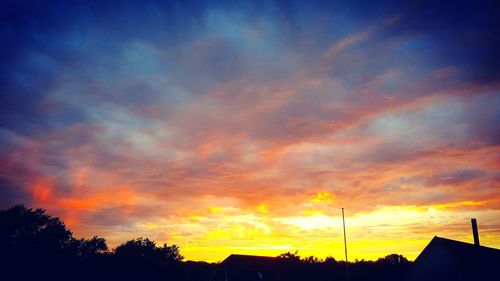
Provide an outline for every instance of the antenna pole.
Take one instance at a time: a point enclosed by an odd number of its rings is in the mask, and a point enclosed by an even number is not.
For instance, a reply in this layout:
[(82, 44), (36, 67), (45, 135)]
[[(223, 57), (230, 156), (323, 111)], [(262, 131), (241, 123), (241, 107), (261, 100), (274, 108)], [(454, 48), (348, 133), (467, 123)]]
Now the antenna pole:
[(346, 235), (345, 221), (344, 214), (344, 208), (342, 208), (342, 215), (343, 223), (344, 239), (345, 253), (346, 271), (346, 275), (347, 279), (349, 279), (348, 262), (347, 252)]

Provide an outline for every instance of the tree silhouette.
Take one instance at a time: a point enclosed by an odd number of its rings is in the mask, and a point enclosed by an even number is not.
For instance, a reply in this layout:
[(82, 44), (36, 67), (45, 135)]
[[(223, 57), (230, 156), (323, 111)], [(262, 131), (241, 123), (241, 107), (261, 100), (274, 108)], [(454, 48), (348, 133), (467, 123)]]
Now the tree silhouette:
[(1, 248), (8, 252), (13, 252), (20, 254), (26, 252), (52, 254), (60, 253), (69, 248), (73, 240), (72, 233), (67, 229), (62, 221), (57, 217), (48, 216), (43, 209), (35, 209), (27, 208), (23, 205), (16, 205), (9, 209), (0, 211), (0, 242)]
[(388, 263), (393, 265), (408, 264), (409, 262), (404, 256), (397, 254), (391, 254), (377, 260), (377, 263)]
[(75, 258), (76, 241), (73, 237), (71, 232), (59, 218), (50, 216), (42, 209), (35, 209), (27, 208), (23, 205), (15, 205), (14, 207), (0, 211), (0, 264), (2, 264), (2, 278), (6, 280), (30, 280), (34, 279), (43, 280), (64, 280), (75, 263), (74, 256)]
[(288, 261), (298, 262), (302, 259), (301, 258), (298, 254), (298, 250), (297, 250), (293, 253), (292, 253), (289, 251), (285, 253), (283, 253), (277, 256), (279, 258), (284, 259)]
[(74, 243), (75, 249), (77, 256), (88, 257), (105, 254), (108, 250), (108, 247), (104, 238), (96, 236), (94, 236), (94, 237), (90, 239), (86, 239), (82, 238), (78, 240), (75, 239), (73, 243)]
[(314, 256), (310, 256), (308, 257), (307, 257), (301, 260), (305, 263), (312, 264), (317, 264), (323, 261), (320, 260), (320, 259)]
[(132, 261), (149, 262), (157, 264), (172, 262), (182, 261), (184, 257), (179, 253), (179, 247), (175, 245), (169, 246), (165, 243), (162, 247), (157, 247), (155, 242), (146, 238), (140, 238), (130, 240), (119, 246), (115, 249), (115, 256), (123, 260)]
[(330, 264), (334, 264), (338, 262), (337, 261), (333, 256), (328, 256), (324, 259), (324, 263)]

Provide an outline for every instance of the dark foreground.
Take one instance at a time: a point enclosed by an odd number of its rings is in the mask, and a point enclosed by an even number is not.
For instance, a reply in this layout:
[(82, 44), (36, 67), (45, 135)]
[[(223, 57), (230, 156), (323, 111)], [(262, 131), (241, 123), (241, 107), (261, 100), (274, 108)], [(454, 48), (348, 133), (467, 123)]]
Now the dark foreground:
[[(32, 255), (28, 257), (17, 257), (1, 262), (4, 267), (1, 280), (175, 280), (210, 281), (213, 277), (217, 265), (201, 262), (177, 262), (169, 264), (157, 264), (140, 261), (132, 261), (120, 260), (112, 255), (104, 255), (91, 258), (69, 258), (65, 259), (42, 255)], [(280, 272), (279, 280), (329, 280), (346, 280), (346, 274), (344, 264), (339, 262), (297, 263), (286, 261), (288, 269)], [(409, 269), (412, 263), (402, 264), (394, 264), (387, 261), (381, 262), (367, 262), (363, 261), (349, 264), (350, 280), (402, 280), (405, 274)], [(259, 280), (257, 274), (254, 280)], [(272, 280), (266, 278), (262, 280)]]
[[(230, 260), (219, 264), (212, 263), (184, 261), (178, 246), (165, 244), (161, 246), (146, 238), (140, 238), (128, 241), (112, 250), (108, 249), (105, 239), (97, 236), (90, 239), (76, 239), (59, 218), (50, 216), (41, 209), (30, 209), (20, 204), (8, 209), (0, 211), (0, 280), (86, 280), (118, 280), (122, 281), (133, 280), (167, 280), (216, 281), (221, 268), (225, 268), (240, 280), (278, 280), (282, 281), (293, 280), (312, 280), (319, 281), (346, 280), (346, 263), (337, 261), (332, 256), (323, 261), (313, 257), (302, 258), (295, 253), (288, 252), (274, 258), (269, 258), (259, 265), (251, 266)], [(357, 261), (349, 264), (350, 280), (403, 280), (413, 264), (400, 255), (393, 254), (375, 261)], [(229, 281), (236, 279), (231, 277)]]

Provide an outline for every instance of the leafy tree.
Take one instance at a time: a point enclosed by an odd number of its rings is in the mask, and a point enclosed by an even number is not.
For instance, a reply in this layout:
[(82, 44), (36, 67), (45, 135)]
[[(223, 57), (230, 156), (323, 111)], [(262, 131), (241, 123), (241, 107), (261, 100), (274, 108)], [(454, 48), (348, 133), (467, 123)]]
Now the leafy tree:
[(329, 256), (325, 258), (324, 263), (331, 264), (337, 263), (337, 261), (334, 257), (330, 256)]
[(307, 257), (302, 260), (304, 263), (313, 264), (317, 264), (321, 262), (322, 261), (318, 258), (314, 256), (311, 256)]
[(290, 261), (298, 262), (302, 259), (301, 258), (298, 254), (298, 250), (297, 250), (293, 253), (292, 253), (289, 251), (285, 253), (278, 255), (278, 258), (284, 259)]
[(94, 256), (103, 254), (107, 252), (108, 251), (108, 247), (104, 238), (96, 236), (94, 236), (94, 237), (90, 239), (86, 239), (82, 238), (78, 240), (74, 240), (75, 245), (76, 249), (75, 250), (77, 255), (80, 256)]
[(0, 244), (2, 249), (13, 251), (17, 253), (24, 252), (44, 252), (48, 254), (59, 252), (68, 248), (73, 240), (72, 233), (67, 229), (65, 225), (58, 217), (54, 217), (47, 215), (43, 209), (37, 209), (27, 208), (23, 205), (15, 205), (14, 207), (0, 211)]
[(396, 254), (391, 254), (377, 260), (377, 263), (386, 263), (394, 265), (407, 264), (410, 262), (402, 255)]
[(115, 249), (115, 256), (121, 259), (128, 260), (140, 261), (158, 263), (166, 263), (171, 262), (182, 261), (184, 257), (180, 254), (178, 245), (169, 246), (165, 243), (162, 247), (157, 247), (155, 242), (146, 238), (140, 238), (130, 240), (119, 246)]
[(165, 257), (166, 256), (168, 260), (175, 261), (181, 261), (185, 258), (180, 254), (180, 247), (176, 245), (174, 245), (168, 246), (165, 242), (160, 249), (163, 253)]

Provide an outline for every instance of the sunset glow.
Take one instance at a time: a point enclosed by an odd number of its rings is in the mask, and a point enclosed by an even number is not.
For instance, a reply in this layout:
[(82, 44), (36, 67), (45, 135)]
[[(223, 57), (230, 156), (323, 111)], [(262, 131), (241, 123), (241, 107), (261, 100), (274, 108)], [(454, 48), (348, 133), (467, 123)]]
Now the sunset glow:
[(345, 208), (349, 259), (373, 259), (396, 252), (413, 260), (435, 235), (472, 243), (470, 217), (478, 220), (481, 244), (500, 249), (500, 41), (487, 26), (500, 26), (498, 18), (477, 6), (469, 13), (434, 4), (430, 7), (414, 4), (380, 5), (361, 2), (350, 7), (313, 1), (212, 2), (162, 1), (145, 4), (122, 3), (116, 6), (80, 4), (45, 5), (41, 4), (4, 4), (0, 33), (6, 45), (1, 49), (0, 114), (0, 208), (7, 208), (19, 203), (38, 208), (60, 217), (77, 237), (104, 236), (111, 248), (136, 237), (147, 237), (159, 243), (177, 244), (187, 260), (220, 261), (232, 253), (276, 256), (296, 249), (301, 256), (344, 258), (341, 208)]

